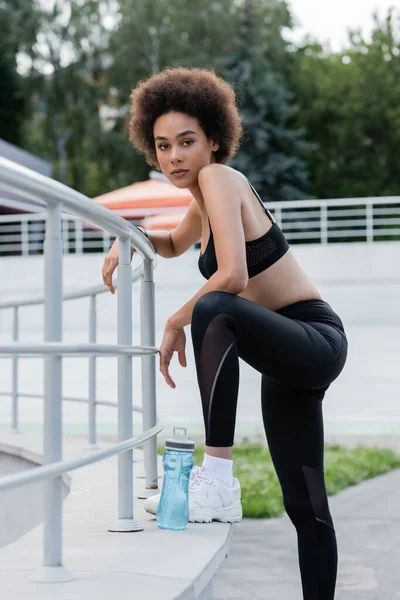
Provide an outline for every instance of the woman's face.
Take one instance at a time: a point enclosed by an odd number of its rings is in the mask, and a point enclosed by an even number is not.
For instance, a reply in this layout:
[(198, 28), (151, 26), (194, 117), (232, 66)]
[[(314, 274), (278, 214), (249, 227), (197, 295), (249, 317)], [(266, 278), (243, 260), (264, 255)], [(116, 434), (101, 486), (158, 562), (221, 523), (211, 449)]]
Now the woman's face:
[(168, 179), (178, 188), (187, 188), (197, 185), (197, 176), (202, 167), (212, 162), (216, 162), (213, 152), (218, 151), (219, 144), (208, 138), (199, 124), (196, 118), (180, 112), (171, 111), (159, 117), (154, 124), (153, 132), (157, 157), (161, 170)]

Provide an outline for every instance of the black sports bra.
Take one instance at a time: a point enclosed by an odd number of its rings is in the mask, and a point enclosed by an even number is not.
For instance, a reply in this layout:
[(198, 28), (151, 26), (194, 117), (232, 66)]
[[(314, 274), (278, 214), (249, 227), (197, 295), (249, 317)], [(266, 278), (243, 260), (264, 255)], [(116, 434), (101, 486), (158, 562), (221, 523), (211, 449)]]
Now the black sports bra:
[[(272, 227), (262, 236), (258, 239), (245, 242), (246, 248), (246, 258), (249, 278), (253, 277), (268, 268), (283, 256), (290, 247), (282, 231), (277, 223), (273, 221), (272, 215), (265, 207), (259, 195), (251, 183), (247, 180), (253, 191), (260, 202), (268, 217), (272, 223)], [(204, 277), (208, 279), (218, 270), (218, 266), (215, 251), (213, 236), (209, 220), (210, 236), (204, 253), (200, 253), (198, 264), (199, 270)]]

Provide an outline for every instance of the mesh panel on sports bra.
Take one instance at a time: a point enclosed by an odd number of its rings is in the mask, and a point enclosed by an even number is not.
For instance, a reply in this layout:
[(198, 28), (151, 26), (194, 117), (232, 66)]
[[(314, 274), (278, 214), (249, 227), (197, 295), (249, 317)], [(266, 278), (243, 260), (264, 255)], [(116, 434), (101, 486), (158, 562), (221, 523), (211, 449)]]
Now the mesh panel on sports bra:
[(246, 248), (246, 255), (247, 265), (249, 269), (263, 260), (274, 253), (277, 247), (275, 241), (268, 237), (266, 237), (256, 242), (258, 243), (253, 245), (248, 245)]

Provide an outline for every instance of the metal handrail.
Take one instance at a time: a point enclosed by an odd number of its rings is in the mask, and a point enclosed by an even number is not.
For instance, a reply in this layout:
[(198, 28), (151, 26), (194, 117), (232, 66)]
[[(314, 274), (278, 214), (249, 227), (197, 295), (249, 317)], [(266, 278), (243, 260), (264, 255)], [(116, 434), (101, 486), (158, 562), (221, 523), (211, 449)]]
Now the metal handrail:
[(95, 225), (124, 240), (129, 240), (146, 258), (153, 260), (157, 256), (154, 248), (147, 238), (127, 221), (101, 205), (94, 202), (82, 194), (70, 188), (55, 180), (46, 177), (29, 169), (4, 158), (0, 157), (0, 184), (2, 188), (15, 192), (16, 190), (28, 197), (34, 199), (39, 198), (47, 202), (49, 206), (59, 205), (61, 201), (63, 209), (84, 220)]
[[(91, 286), (63, 294), (63, 301), (79, 299), (91, 296), (96, 296), (105, 293), (109, 293), (109, 289), (102, 284)], [(0, 309), (17, 308), (44, 304), (44, 296), (34, 296), (36, 297), (5, 301), (0, 301)], [(141, 262), (132, 272), (132, 283), (137, 281), (143, 274), (144, 268)], [(116, 281), (112, 284), (117, 291), (118, 286), (118, 282)]]
[(117, 344), (101, 344), (97, 343), (91, 344), (85, 343), (69, 344), (58, 342), (52, 342), (36, 344), (32, 343), (27, 343), (15, 342), (10, 344), (0, 344), (0, 355), (7, 358), (13, 355), (18, 355), (22, 357), (51, 355), (56, 356), (62, 356), (66, 355), (75, 357), (80, 356), (102, 356), (106, 357), (113, 356), (135, 356), (152, 355), (158, 352), (157, 347), (133, 346), (125, 346)]
[[(22, 396), (18, 390), (18, 361), (21, 356), (43, 356), (45, 369), (44, 410), (44, 466), (18, 474), (0, 478), (0, 490), (46, 479), (44, 498), (45, 503), (44, 520), (43, 569), (39, 577), (40, 581), (64, 581), (74, 578), (62, 565), (62, 487), (62, 473), (118, 454), (119, 501), (117, 523), (110, 526), (109, 531), (137, 531), (143, 529), (133, 516), (133, 471), (132, 448), (144, 443), (146, 488), (157, 489), (157, 445), (156, 436), (162, 429), (156, 418), (155, 375), (155, 328), (153, 272), (156, 260), (156, 252), (149, 240), (136, 228), (121, 217), (62, 184), (0, 157), (0, 187), (47, 203), (46, 234), (44, 249), (45, 273), (44, 298), (37, 297), (1, 302), (0, 309), (10, 308), (14, 310), (12, 343), (0, 345), (0, 357), (12, 356), (13, 378), (13, 430), (18, 431), (18, 397)], [(70, 461), (62, 461), (62, 398), (61, 382), (62, 356), (89, 356), (89, 397), (87, 401), (89, 408), (89, 440), (93, 448), (95, 443), (95, 408), (97, 404), (112, 406), (116, 404), (96, 400), (96, 356), (116, 356), (118, 361), (118, 443), (110, 448)], [(77, 217), (107, 231), (107, 236), (113, 235), (119, 238), (118, 290), (118, 344), (96, 344), (96, 295), (108, 291), (103, 284), (62, 295), (62, 233), (62, 216), (76, 220)], [(63, 344), (61, 331), (62, 301), (85, 297), (90, 297), (89, 343)], [(39, 344), (20, 343), (18, 315), (21, 307), (44, 304), (45, 321), (44, 326), (45, 341)], [(132, 435), (132, 411), (139, 408), (132, 405), (132, 356), (142, 356), (142, 392), (143, 434), (135, 439)], [(141, 346), (132, 346), (132, 283), (141, 276)], [(143, 263), (132, 273), (130, 261), (130, 247), (131, 243), (143, 258)], [(61, 209), (73, 215), (61, 215)]]
[[(63, 396), (61, 400), (68, 402), (81, 403), (88, 404), (89, 400), (86, 398), (79, 398), (75, 397)], [(22, 392), (18, 392), (16, 396), (20, 397), (36, 399), (42, 399), (44, 395), (40, 394), (35, 394)], [(118, 407), (118, 403), (111, 401), (107, 401), (96, 399), (96, 405), (106, 406), (111, 407)], [(135, 412), (142, 413), (143, 411), (142, 407), (137, 405), (132, 405), (132, 411)], [(12, 394), (12, 392), (0, 392), (0, 397), (10, 397)]]
[(31, 469), (26, 473), (19, 473), (15, 475), (7, 475), (0, 478), (0, 490), (9, 489), (55, 477), (63, 474), (67, 471), (70, 471), (105, 459), (120, 453), (141, 445), (153, 436), (158, 434), (163, 429), (162, 425), (158, 424), (153, 428), (139, 436), (124, 441), (114, 445), (109, 448), (92, 452), (90, 455), (65, 461), (56, 462), (49, 465), (38, 467), (33, 470)]

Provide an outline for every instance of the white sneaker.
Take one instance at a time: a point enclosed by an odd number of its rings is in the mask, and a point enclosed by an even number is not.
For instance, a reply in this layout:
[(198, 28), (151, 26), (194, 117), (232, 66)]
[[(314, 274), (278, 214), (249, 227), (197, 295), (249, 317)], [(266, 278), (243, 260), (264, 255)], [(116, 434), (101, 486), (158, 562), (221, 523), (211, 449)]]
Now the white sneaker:
[(189, 522), (208, 523), (215, 521), (230, 523), (238, 522), (242, 519), (241, 490), (239, 481), (234, 477), (234, 484), (232, 488), (228, 488), (205, 469), (201, 468), (196, 473), (190, 483), (189, 490)]
[[(239, 481), (235, 478), (233, 488), (228, 488), (225, 486), (205, 469), (201, 467), (194, 467), (192, 471), (189, 486), (189, 522), (208, 523), (213, 521), (230, 522), (238, 522), (242, 519), (241, 490)], [(161, 495), (160, 493), (145, 500), (144, 509), (149, 513), (155, 515)]]
[[(158, 506), (161, 496), (161, 492), (151, 496), (146, 499), (144, 504), (144, 508), (149, 514), (156, 515), (157, 510)], [(197, 466), (194, 466), (191, 472), (189, 485), (192, 480), (196, 477), (197, 471), (201, 470), (201, 467)]]

